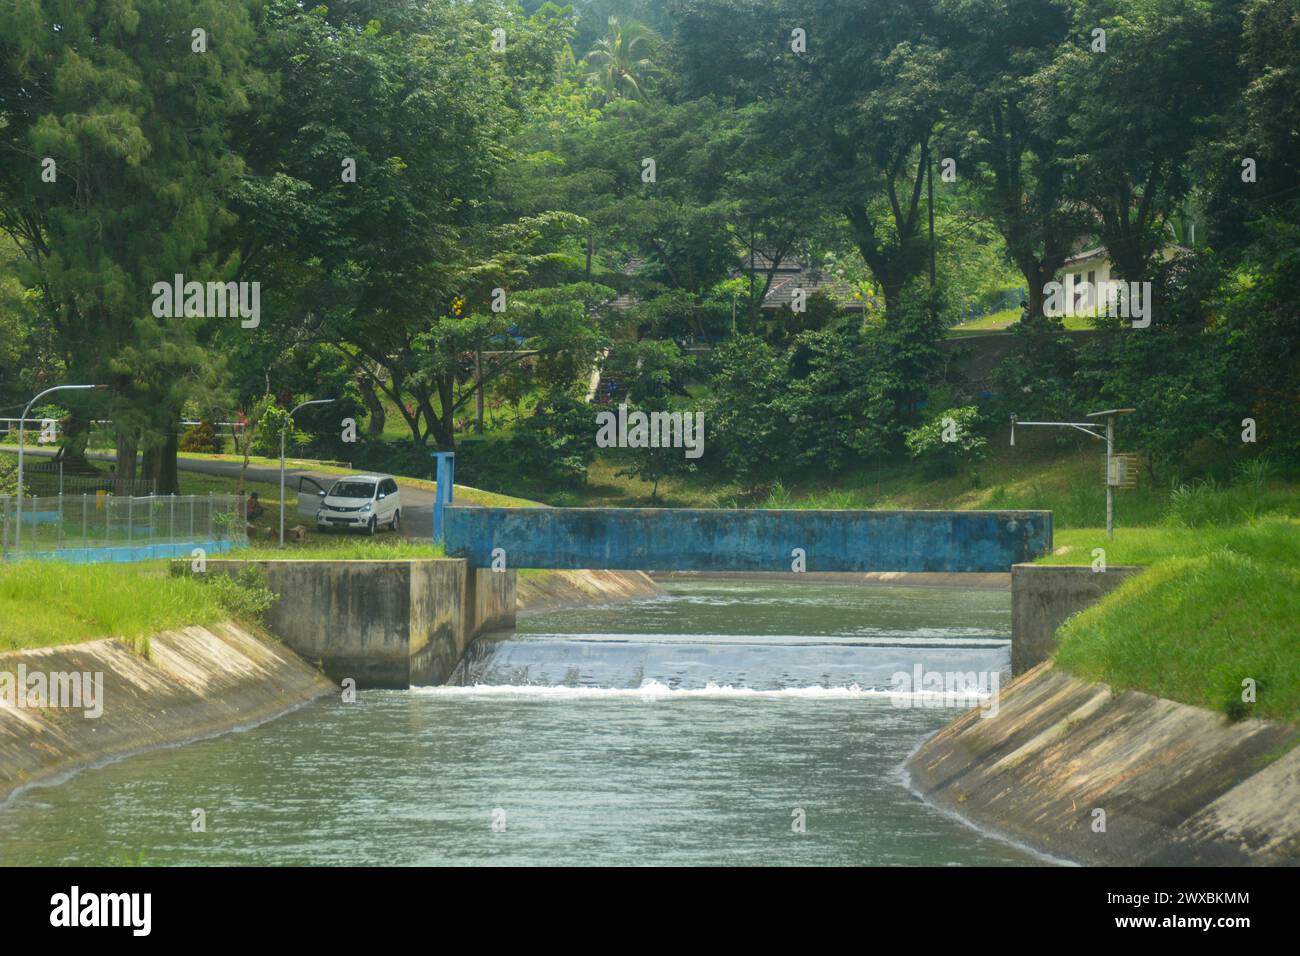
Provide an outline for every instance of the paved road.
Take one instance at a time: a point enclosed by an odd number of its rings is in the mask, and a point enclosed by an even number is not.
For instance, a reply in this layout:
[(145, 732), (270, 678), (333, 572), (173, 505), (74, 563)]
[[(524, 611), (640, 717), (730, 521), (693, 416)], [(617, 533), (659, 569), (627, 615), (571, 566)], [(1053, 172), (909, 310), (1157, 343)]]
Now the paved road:
[[(432, 540), (432, 515), (435, 496), (433, 492), (408, 484), (400, 476), (397, 480), (401, 490), (402, 501), (401, 518), (401, 536), (415, 540)], [(177, 464), (180, 470), (238, 479), (240, 462), (199, 459), (180, 457)], [(313, 478), (328, 488), (340, 475), (286, 466), (286, 501), (290, 503), (296, 495), (299, 477)], [(279, 468), (251, 465), (245, 471), (246, 480), (278, 484)], [(24, 456), (51, 457), (56, 453), (52, 450), (38, 449), (26, 449)], [(286, 513), (286, 526), (292, 526), (301, 522), (289, 503)], [(116, 455), (93, 453), (86, 456), (95, 460), (116, 461)], [(0, 450), (16, 452), (11, 446), (0, 446)]]

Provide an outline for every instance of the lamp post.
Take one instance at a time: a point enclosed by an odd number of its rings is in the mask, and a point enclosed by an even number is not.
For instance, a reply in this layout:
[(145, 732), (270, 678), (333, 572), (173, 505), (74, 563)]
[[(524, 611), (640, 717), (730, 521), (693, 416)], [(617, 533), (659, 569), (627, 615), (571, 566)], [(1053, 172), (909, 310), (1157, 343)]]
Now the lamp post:
[(302, 408), (310, 405), (325, 404), (334, 401), (334, 399), (323, 399), (304, 402), (294, 407), (289, 413), (287, 422), (281, 427), (280, 456), (279, 497), (279, 548), (283, 549), (284, 545), (285, 486), (285, 439), (287, 430), (292, 424), (293, 415)]
[(38, 394), (28, 403), (23, 412), (19, 427), (20, 437), (18, 453), (17, 478), (18, 484), (18, 522), (16, 530), (16, 550), (21, 547), (23, 480), (24, 456), (25, 422), (32, 407), (43, 397), (57, 391), (68, 390), (91, 390), (109, 387), (104, 385), (86, 385), (72, 384), (51, 387)]

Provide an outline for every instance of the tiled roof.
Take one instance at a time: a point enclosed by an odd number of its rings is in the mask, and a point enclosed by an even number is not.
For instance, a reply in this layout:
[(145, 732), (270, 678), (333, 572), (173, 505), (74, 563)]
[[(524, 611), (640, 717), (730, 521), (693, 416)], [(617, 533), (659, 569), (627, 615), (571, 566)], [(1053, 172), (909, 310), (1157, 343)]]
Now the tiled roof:
[(796, 290), (801, 288), (809, 294), (816, 292), (822, 292), (841, 305), (846, 305), (852, 301), (852, 291), (848, 284), (831, 275), (815, 270), (801, 268), (797, 271), (788, 272), (779, 269), (774, 276), (762, 304), (762, 309), (777, 309), (791, 305)]

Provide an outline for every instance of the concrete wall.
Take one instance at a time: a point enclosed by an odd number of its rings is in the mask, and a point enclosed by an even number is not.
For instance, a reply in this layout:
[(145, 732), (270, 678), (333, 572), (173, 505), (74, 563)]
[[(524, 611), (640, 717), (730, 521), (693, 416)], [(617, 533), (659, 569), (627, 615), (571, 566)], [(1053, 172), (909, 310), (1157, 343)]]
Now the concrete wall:
[(495, 572), (489, 569), (474, 569), (469, 572), (467, 579), (467, 610), (470, 622), (469, 633), (476, 634), (514, 628), (517, 603), (517, 575), (515, 571)]
[[(385, 686), (402, 688), (442, 683), (455, 668), (471, 637), (466, 594), (468, 570), (463, 561), (431, 560), (387, 563), (406, 565), (401, 574), (408, 589), (409, 617), (385, 620), (384, 627), (404, 641), (405, 671), (399, 669), (387, 677), (368, 670), (364, 681), (359, 675), (357, 681), (359, 687)], [(332, 628), (336, 622), (329, 620), (322, 625)], [(347, 628), (340, 628), (340, 633), (347, 635)]]
[(508, 567), (570, 569), (792, 571), (792, 549), (803, 549), (807, 571), (869, 571), (1006, 572), (1012, 564), (1031, 560), (1051, 548), (1051, 513), (1038, 511), (862, 511), (655, 509), (539, 509), (451, 508), (446, 517), (447, 553), (467, 558), (473, 567), (489, 566), (494, 548), (504, 549)]
[[(1116, 694), (1108, 685), (1082, 682), (1047, 663), (1032, 670), (1002, 690), (996, 717), (981, 718), (978, 711), (967, 712), (923, 744), (906, 764), (912, 784), (926, 798), (971, 820), (1056, 855), (1102, 865), (1300, 865), (1300, 746), (1300, 728), (1262, 720), (1229, 721), (1224, 715), (1131, 690)], [(1095, 827), (1099, 810), (1104, 812), (1104, 831)]]
[(278, 598), (265, 615), (268, 629), (306, 659), (317, 662), (332, 680), (354, 679), (359, 687), (399, 688), (441, 683), (452, 673), (468, 643), (482, 630), (510, 628), (514, 623), (515, 572), (473, 571), (460, 559), (394, 560), (285, 560), (208, 560), (208, 573), (224, 573), (235, 576), (246, 563), (260, 567)]
[(54, 781), (74, 771), (116, 757), (159, 746), (172, 745), (263, 722), (335, 689), (322, 675), (276, 641), (265, 640), (232, 622), (159, 634), (151, 637), (147, 659), (113, 639), (0, 654), (0, 672), (17, 675), (20, 663), (29, 672), (103, 674), (102, 714), (87, 718), (82, 711), (62, 708), (0, 707), (0, 802), (25, 785)]
[(1011, 570), (1012, 606), (1012, 674), (1020, 674), (1053, 656), (1056, 646), (1056, 631), (1068, 618), (1090, 606), (1130, 577), (1145, 570), (1138, 566), (1109, 566), (1105, 572), (1094, 572), (1090, 566), (1064, 566), (1017, 564)]

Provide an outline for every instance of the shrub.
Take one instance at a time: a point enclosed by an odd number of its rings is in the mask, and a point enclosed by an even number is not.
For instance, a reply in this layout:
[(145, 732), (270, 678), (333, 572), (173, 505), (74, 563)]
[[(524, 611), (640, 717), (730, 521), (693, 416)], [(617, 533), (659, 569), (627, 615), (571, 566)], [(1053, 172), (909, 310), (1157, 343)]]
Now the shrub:
[(182, 435), (179, 447), (182, 452), (218, 454), (224, 450), (224, 441), (218, 436), (212, 423), (201, 419), (197, 424), (189, 427)]
[(17, 493), (17, 465), (15, 456), (6, 455), (0, 455), (0, 495), (13, 495)]
[(926, 423), (906, 433), (905, 444), (912, 457), (924, 457), (928, 471), (938, 474), (953, 474), (961, 461), (974, 462), (983, 458), (988, 439), (978, 432), (979, 412), (975, 406), (963, 406), (945, 410)]
[(188, 577), (203, 584), (211, 590), (219, 604), (234, 617), (251, 622), (261, 622), (265, 613), (279, 596), (269, 588), (264, 572), (253, 564), (245, 565), (234, 578), (219, 572), (194, 574), (189, 561), (182, 560), (172, 562), (169, 569), (172, 576)]

